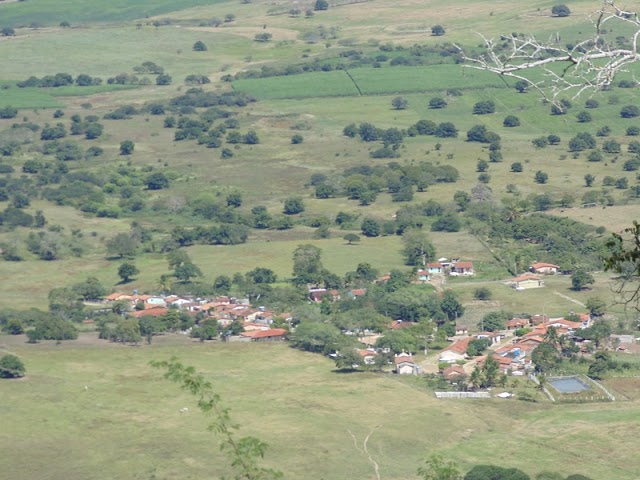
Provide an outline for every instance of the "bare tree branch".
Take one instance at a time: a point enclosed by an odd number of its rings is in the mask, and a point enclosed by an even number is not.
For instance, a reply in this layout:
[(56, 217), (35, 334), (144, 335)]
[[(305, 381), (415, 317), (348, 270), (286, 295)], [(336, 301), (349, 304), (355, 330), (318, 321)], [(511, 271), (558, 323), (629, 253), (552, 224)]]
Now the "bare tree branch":
[[(514, 36), (502, 36), (498, 42), (481, 35), (485, 48), (485, 53), (479, 56), (469, 56), (458, 46), (468, 67), (492, 72), (502, 76), (524, 81), (532, 88), (536, 90), (546, 99), (558, 105), (560, 96), (569, 95), (574, 98), (589, 90), (593, 92), (607, 88), (619, 73), (627, 72), (630, 65), (640, 61), (638, 50), (638, 43), (640, 39), (640, 20), (636, 12), (627, 11), (617, 7), (614, 0), (603, 0), (600, 8), (589, 17), (595, 29), (591, 37), (570, 47), (561, 44), (559, 35), (544, 42), (534, 37)], [(617, 24), (627, 24), (635, 29), (630, 45), (618, 45), (606, 35)], [(537, 78), (540, 74), (535, 72), (541, 72), (542, 79)]]

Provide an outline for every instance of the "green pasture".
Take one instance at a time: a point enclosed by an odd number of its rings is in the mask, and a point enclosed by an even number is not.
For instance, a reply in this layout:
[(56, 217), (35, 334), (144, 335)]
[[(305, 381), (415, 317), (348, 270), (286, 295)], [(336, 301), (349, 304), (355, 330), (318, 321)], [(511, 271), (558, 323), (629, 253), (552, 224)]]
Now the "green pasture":
[[(229, 34), (225, 29), (216, 29), (209, 31), (198, 31), (172, 26), (157, 28), (150, 26), (139, 28), (126, 26), (67, 29), (38, 30), (29, 35), (17, 36), (9, 41), (0, 41), (0, 60), (11, 65), (11, 69), (6, 69), (1, 73), (4, 80), (23, 80), (32, 75), (41, 76), (63, 72), (75, 75), (83, 73), (107, 79), (123, 72), (134, 73), (132, 68), (146, 61), (151, 61), (165, 68), (165, 72), (173, 76), (173, 84), (182, 84), (185, 76), (193, 73), (209, 75), (220, 71), (223, 65), (235, 61), (245, 55), (253, 42), (249, 39)], [(207, 52), (194, 52), (191, 47), (199, 39), (209, 46)], [(155, 75), (140, 74), (139, 77), (147, 77), (155, 83)]]
[(0, 27), (8, 26), (15, 27), (35, 25), (42, 26), (57, 25), (61, 22), (66, 21), (72, 24), (125, 22), (152, 16), (161, 15), (191, 7), (219, 2), (221, 0), (181, 0), (177, 1), (161, 0), (141, 0), (133, 2), (125, 0), (111, 0), (107, 3), (97, 0), (84, 0), (80, 2), (76, 0), (61, 0), (54, 2), (43, 0), (30, 0), (26, 2), (21, 2), (0, 4)]
[(57, 97), (83, 97), (103, 93), (119, 91), (138, 88), (137, 86), (121, 85), (111, 85), (105, 84), (100, 86), (82, 87), (73, 86), (53, 88), (19, 88), (14, 85), (7, 89), (0, 89), (0, 107), (11, 106), (19, 109), (42, 108), (58, 108), (64, 105)]
[[(50, 341), (37, 345), (24, 344), (24, 337), (0, 337), (0, 348), (21, 356), (28, 372), (23, 380), (0, 382), (0, 394), (3, 398), (0, 467), (7, 476), (18, 478), (100, 479), (105, 478), (198, 478), (227, 475), (229, 470), (214, 435), (206, 430), (206, 420), (196, 408), (195, 399), (161, 378), (161, 372), (149, 368), (148, 361), (176, 356), (205, 374), (230, 410), (232, 418), (240, 427), (240, 435), (254, 435), (269, 444), (264, 464), (282, 470), (286, 478), (329, 478), (371, 478), (374, 469), (363, 449), (363, 441), (371, 433), (366, 447), (372, 459), (378, 463), (381, 477), (392, 480), (415, 480), (417, 467), (425, 457), (436, 453), (455, 460), (464, 469), (482, 462), (518, 467), (535, 476), (542, 468), (539, 458), (545, 458), (544, 468), (564, 474), (582, 473), (596, 479), (634, 480), (639, 466), (633, 440), (638, 424), (638, 401), (580, 405), (527, 404), (513, 400), (438, 400), (416, 379), (402, 379), (389, 375), (335, 373), (333, 363), (322, 356), (292, 350), (285, 344), (243, 344), (195, 343), (182, 336), (157, 337), (152, 346), (129, 347), (96, 340), (94, 334), (83, 334), (78, 341), (56, 345)], [(527, 438), (526, 455), (514, 437)], [(487, 462), (487, 445), (500, 445)], [(29, 462), (22, 461), (24, 451), (38, 452)], [(404, 399), (402, 408), (395, 408), (399, 397)], [(188, 413), (178, 412), (188, 406)]]

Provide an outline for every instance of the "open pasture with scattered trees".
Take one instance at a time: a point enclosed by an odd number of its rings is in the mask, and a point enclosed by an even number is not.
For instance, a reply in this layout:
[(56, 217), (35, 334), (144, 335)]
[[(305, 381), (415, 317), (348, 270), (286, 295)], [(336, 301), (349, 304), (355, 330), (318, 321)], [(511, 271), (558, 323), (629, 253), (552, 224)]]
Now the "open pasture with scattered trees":
[[(115, 291), (208, 298), (226, 294), (281, 313), (293, 311), (294, 323), (276, 322), (292, 331), (291, 345), (327, 355), (354, 346), (341, 332), (385, 333), (379, 345), (418, 353), (429, 344), (435, 357), (458, 328), (498, 330), (511, 315), (569, 317), (588, 311), (616, 334), (637, 338), (638, 231), (630, 228), (640, 209), (640, 109), (637, 105), (639, 62), (631, 53), (637, 18), (607, 2), (580, 0), (567, 5), (398, 0), (293, 3), (256, 0), (101, 2), (0, 1), (0, 116), (0, 329), (0, 355), (15, 354), (3, 369), (16, 378), (0, 380), (0, 396), (7, 400), (0, 424), (9, 426), (9, 435), (0, 434), (0, 470), (16, 477), (104, 478), (135, 474), (141, 478), (196, 478), (215, 471), (227, 475), (206, 427), (190, 396), (176, 393), (147, 362), (176, 355), (206, 374), (243, 430), (269, 443), (266, 464), (293, 478), (369, 478), (379, 468), (379, 479), (410, 479), (428, 459), (422, 478), (438, 463), (433, 454), (455, 462), (463, 473), (484, 462), (519, 468), (536, 478), (541, 459), (564, 477), (579, 472), (594, 478), (636, 479), (639, 468), (632, 445), (639, 395), (611, 372), (636, 370), (608, 356), (570, 365), (578, 375), (604, 368), (603, 381), (625, 400), (597, 405), (551, 405), (531, 382), (510, 377), (508, 388), (526, 395), (507, 400), (435, 400), (428, 377), (404, 379), (370, 371), (354, 372), (352, 356), (339, 357), (338, 372), (331, 360), (283, 345), (233, 344), (204, 341), (243, 330), (237, 321), (224, 328), (172, 311), (162, 329), (152, 321), (122, 319), (123, 305), (104, 307), (103, 298)], [(544, 288), (515, 290), (508, 281), (528, 271), (534, 262), (551, 262), (559, 272), (544, 277)], [(441, 258), (473, 262), (474, 275), (427, 276), (419, 270)], [(341, 301), (309, 303), (309, 287), (342, 294)], [(411, 334), (387, 330), (393, 319), (413, 322)], [(596, 31), (589, 15), (603, 5), (608, 9)], [(426, 371), (437, 368), (437, 359), (423, 358)], [(192, 337), (163, 333), (191, 329)], [(26, 467), (19, 452), (34, 452)], [(304, 335), (323, 337), (320, 346)], [(149, 342), (136, 349), (122, 343)], [(562, 75), (566, 57), (573, 65)]]

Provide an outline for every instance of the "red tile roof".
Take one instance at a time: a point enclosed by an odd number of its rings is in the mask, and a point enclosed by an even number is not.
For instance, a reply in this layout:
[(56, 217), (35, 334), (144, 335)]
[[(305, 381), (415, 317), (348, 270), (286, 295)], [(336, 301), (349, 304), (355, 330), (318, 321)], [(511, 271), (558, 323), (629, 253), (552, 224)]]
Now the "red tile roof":
[(399, 355), (395, 357), (395, 363), (396, 365), (400, 365), (404, 363), (415, 364), (415, 363), (411, 354), (399, 354)]
[(467, 338), (460, 339), (454, 342), (452, 345), (445, 349), (445, 351), (451, 351), (455, 353), (461, 354), (465, 354), (470, 342), (472, 339), (472, 337), (465, 337)]
[(536, 281), (540, 280), (540, 277), (536, 275), (530, 274), (524, 274), (520, 276), (513, 278), (511, 281), (515, 283), (530, 280), (536, 280)]
[(151, 316), (156, 317), (161, 316), (167, 313), (169, 311), (163, 307), (157, 307), (155, 308), (151, 308), (143, 310), (132, 312), (131, 315), (137, 318), (140, 318), (146, 316)]
[(250, 332), (243, 332), (240, 334), (241, 336), (250, 337), (254, 339), (263, 338), (282, 336), (286, 335), (289, 332), (285, 329), (277, 328), (276, 329), (256, 331)]
[(456, 269), (458, 268), (465, 269), (473, 269), (473, 262), (467, 261), (460, 261), (453, 264), (452, 267)]
[(543, 262), (536, 262), (531, 265), (531, 268), (535, 269), (544, 268), (554, 268), (558, 269), (561, 268), (557, 265)]

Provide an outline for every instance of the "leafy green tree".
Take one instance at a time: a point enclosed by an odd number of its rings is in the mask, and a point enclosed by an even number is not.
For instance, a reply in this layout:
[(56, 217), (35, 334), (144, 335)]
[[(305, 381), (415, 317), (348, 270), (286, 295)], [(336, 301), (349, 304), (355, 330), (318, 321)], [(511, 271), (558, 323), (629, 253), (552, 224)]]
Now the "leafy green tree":
[(326, 10), (329, 8), (329, 4), (327, 0), (317, 0), (314, 4), (314, 10), (317, 11), (321, 11)]
[(172, 82), (172, 78), (170, 75), (166, 74), (161, 74), (156, 77), (156, 85), (161, 86), (170, 85)]
[(273, 270), (266, 268), (261, 267), (257, 267), (252, 270), (245, 275), (252, 280), (251, 281), (257, 284), (266, 284), (275, 283), (277, 280), (277, 276)]
[(337, 369), (344, 370), (348, 370), (352, 371), (356, 370), (360, 367), (363, 362), (362, 357), (353, 349), (348, 349), (337, 356), (335, 361)]
[(149, 190), (158, 190), (165, 189), (169, 187), (169, 180), (163, 172), (159, 172), (152, 173), (144, 180), (145, 184)]
[(528, 90), (529, 86), (528, 82), (524, 80), (517, 80), (519, 81), (515, 82), (514, 87), (518, 93), (524, 93)]
[(561, 361), (558, 351), (551, 343), (543, 342), (534, 349), (531, 354), (531, 358), (537, 372), (542, 373), (547, 373), (553, 370)]
[(464, 477), (464, 480), (530, 480), (530, 476), (516, 468), (508, 468), (491, 465), (477, 465), (470, 470)]
[(477, 287), (474, 291), (474, 298), (477, 300), (485, 301), (487, 300), (491, 300), (492, 296), (492, 291), (487, 287)]
[(482, 331), (486, 331), (491, 332), (501, 330), (505, 328), (505, 323), (511, 316), (510, 312), (498, 311), (493, 311), (485, 314), (481, 321), (479, 326)]
[(503, 126), (513, 128), (511, 127), (516, 127), (520, 126), (520, 122), (519, 118), (513, 115), (508, 115), (504, 120), (503, 122)]
[[(434, 109), (441, 109), (446, 107), (447, 103), (445, 99), (441, 97), (432, 97), (429, 101), (429, 108)], [(424, 134), (419, 131), (421, 130), (418, 130), (419, 133)]]
[(321, 249), (313, 245), (306, 244), (304, 245), (299, 245), (295, 250), (293, 254), (293, 281), (295, 285), (318, 284), (322, 281), (323, 277), (324, 268), (321, 261)]
[(198, 399), (197, 405), (203, 413), (212, 419), (207, 428), (221, 438), (221, 451), (226, 454), (232, 467), (235, 472), (234, 479), (255, 480), (275, 480), (283, 477), (282, 473), (259, 466), (259, 460), (263, 458), (268, 445), (254, 437), (244, 437), (238, 438), (236, 434), (238, 427), (231, 419), (229, 408), (224, 406), (219, 395), (214, 390), (212, 384), (208, 381), (192, 367), (186, 367), (178, 362), (174, 357), (170, 360), (150, 363), (153, 367), (165, 370), (165, 378), (175, 383)]
[(576, 269), (571, 276), (572, 288), (574, 290), (579, 291), (594, 283), (595, 283), (595, 279), (589, 272), (582, 268)]
[(200, 52), (209, 50), (208, 49), (204, 42), (203, 42), (199, 40), (194, 43), (192, 49), (194, 51)]
[(431, 32), (433, 36), (441, 36), (445, 34), (446, 32), (443, 26), (439, 25), (435, 25), (431, 28)]
[(0, 378), (15, 378), (24, 377), (26, 370), (24, 365), (20, 358), (14, 355), (10, 354), (4, 354), (0, 359)]
[(195, 264), (191, 263), (184, 263), (174, 268), (174, 274), (177, 279), (185, 283), (189, 283), (192, 278), (203, 276), (201, 270)]
[(534, 180), (539, 184), (545, 184), (548, 180), (548, 174), (540, 170), (539, 170), (535, 173)]
[(381, 227), (379, 222), (371, 217), (366, 217), (363, 221), (361, 225), (361, 230), (363, 235), (367, 237), (376, 237), (380, 235), (381, 231)]
[(343, 239), (348, 242), (348, 245), (351, 245), (360, 241), (360, 237), (358, 235), (351, 233), (344, 235)]
[(346, 337), (342, 334), (338, 328), (331, 324), (305, 320), (301, 322), (290, 336), (290, 343), (292, 347), (311, 352), (328, 354), (335, 350), (339, 350), (341, 346), (345, 344)]
[(288, 215), (292, 215), (296, 214), (301, 213), (305, 210), (305, 206), (302, 197), (296, 196), (294, 197), (290, 197), (285, 200), (283, 209), (283, 213)]
[(620, 116), (623, 118), (632, 118), (640, 116), (640, 108), (634, 105), (628, 105), (624, 107), (623, 107), (620, 112)]
[(106, 241), (107, 252), (110, 254), (108, 255), (117, 256), (121, 258), (126, 257), (135, 257), (138, 245), (138, 241), (131, 234), (125, 233), (120, 233)]
[(83, 300), (96, 300), (101, 298), (105, 296), (106, 290), (101, 283), (96, 277), (89, 277), (86, 281), (73, 285), (72, 290)]
[(425, 461), (425, 465), (419, 467), (417, 472), (419, 477), (423, 480), (462, 480), (462, 477), (456, 464), (450, 461), (445, 461), (442, 456), (433, 455)]
[(440, 307), (446, 315), (449, 320), (453, 321), (462, 316), (465, 310), (463, 306), (454, 292), (450, 290), (445, 290), (441, 300)]
[(138, 268), (134, 264), (130, 263), (122, 263), (119, 267), (117, 272), (123, 283), (128, 283), (132, 277), (140, 273)]
[(416, 229), (407, 229), (402, 236), (403, 248), (403, 253), (405, 258), (405, 262), (407, 265), (422, 266), (435, 259), (436, 253), (435, 248), (423, 231)]
[(555, 16), (560, 17), (564, 17), (569, 16), (571, 12), (569, 8), (569, 7), (563, 4), (558, 4), (560, 5), (554, 5), (552, 8), (552, 15)]
[(125, 140), (120, 143), (120, 155), (126, 156), (127, 155), (131, 155), (135, 149), (135, 145), (133, 141), (129, 140)]
[(590, 174), (588, 174), (584, 176), (585, 184), (586, 187), (591, 187), (593, 184), (596, 178), (596, 177)]
[(480, 101), (475, 104), (473, 108), (473, 114), (479, 115), (490, 114), (495, 113), (495, 102), (492, 100), (486, 100), (484, 101)]
[(398, 330), (394, 330), (387, 332), (384, 336), (377, 339), (375, 344), (376, 348), (387, 348), (391, 350), (391, 352), (398, 354), (402, 352), (415, 353), (420, 350), (420, 340), (407, 329), (402, 329)]
[(403, 110), (407, 108), (408, 106), (408, 101), (403, 97), (397, 96), (392, 99), (392, 107), (397, 110)]

